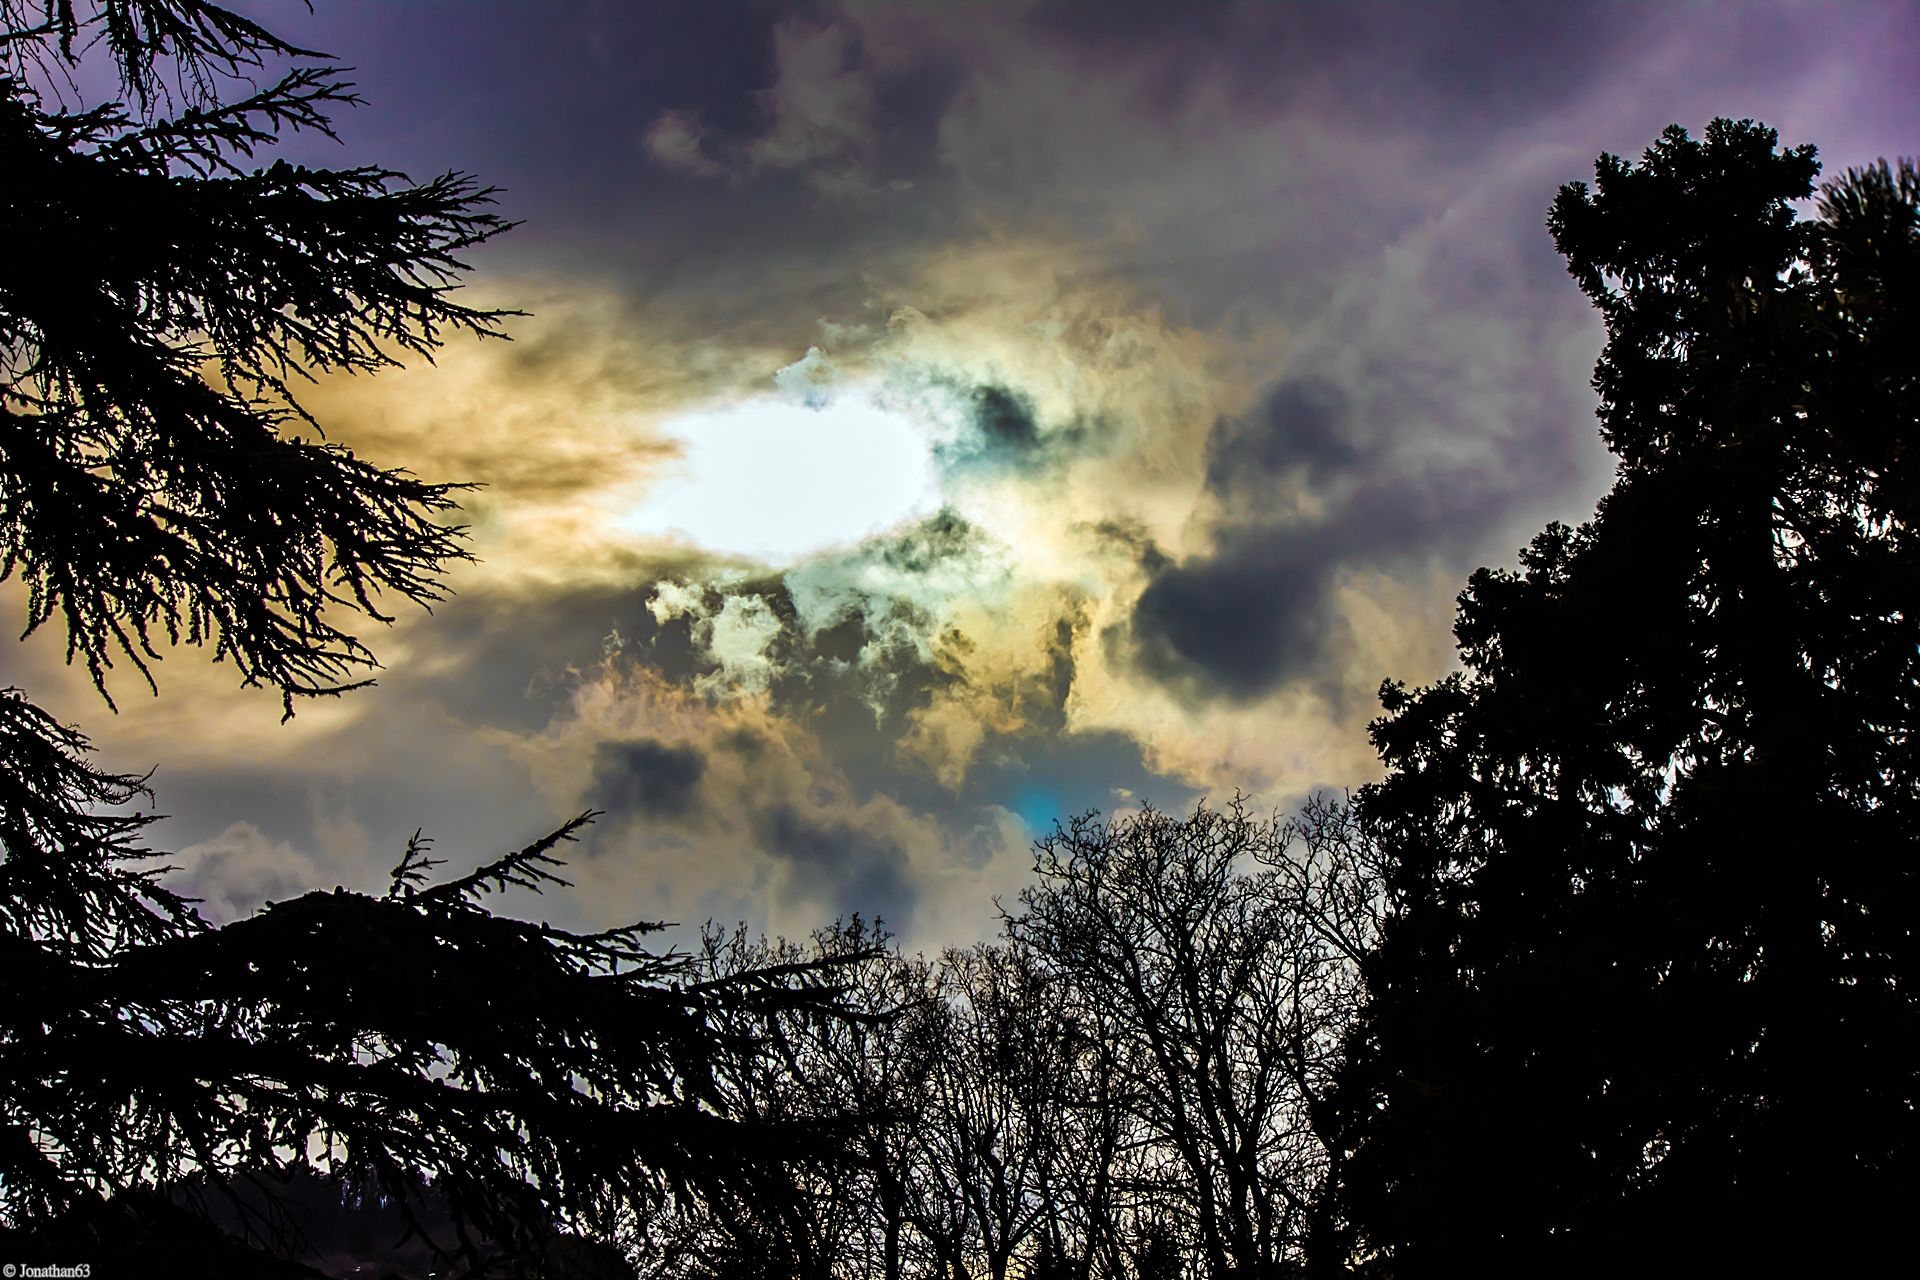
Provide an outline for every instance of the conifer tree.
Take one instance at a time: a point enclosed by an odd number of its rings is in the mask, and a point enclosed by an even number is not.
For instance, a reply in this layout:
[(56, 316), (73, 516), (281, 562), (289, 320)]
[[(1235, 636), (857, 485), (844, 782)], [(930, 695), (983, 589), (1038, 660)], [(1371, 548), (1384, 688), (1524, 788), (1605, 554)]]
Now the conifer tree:
[(1602, 435), (1619, 460), (1616, 483), (1587, 525), (1547, 527), (1522, 554), (1519, 572), (1480, 570), (1460, 598), (1456, 631), (1465, 672), (1418, 691), (1389, 684), (1373, 734), (1389, 776), (1360, 795), (1360, 810), (1390, 858), (1396, 915), (1368, 969), (1369, 999), (1338, 1107), (1339, 1204), (1353, 1235), (1341, 1250), (1392, 1276), (1605, 1273), (1820, 1258), (1834, 1271), (1899, 1244), (1919, 1169), (1916, 840), (1920, 835), (1920, 552), (1914, 444), (1920, 424), (1920, 180), (1910, 162), (1853, 172), (1821, 189), (1815, 217), (1796, 216), (1819, 171), (1812, 147), (1777, 149), (1773, 130), (1719, 119), (1698, 139), (1671, 127), (1637, 164), (1602, 155), (1595, 184), (1563, 187), (1548, 224), (1572, 274), (1606, 319), (1607, 341), (1595, 375)]
[[(145, 783), (95, 766), (85, 738), (10, 689), (0, 695), (0, 938), (7, 978), (0, 1014), (0, 1216), (10, 1260), (132, 1260), (146, 1273), (264, 1274), (262, 1257), (234, 1251), (208, 1223), (237, 1220), (245, 1244), (291, 1247), (272, 1197), (238, 1190), (315, 1163), (378, 1190), (424, 1231), (423, 1184), (451, 1217), (433, 1246), (471, 1268), (501, 1253), (537, 1268), (556, 1229), (616, 1237), (662, 1198), (717, 1196), (779, 1218), (783, 1162), (820, 1128), (729, 1112), (712, 1076), (720, 1014), (738, 1037), (794, 1003), (825, 1006), (827, 965), (697, 982), (687, 964), (644, 947), (647, 924), (589, 936), (498, 917), (482, 905), (490, 890), (558, 884), (556, 851), (591, 815), (467, 875), (435, 881), (424, 840), (407, 847), (386, 896), (314, 892), (217, 930), (161, 883), (132, 802)], [(467, 306), (453, 295), (463, 252), (505, 230), (487, 189), (456, 173), (418, 183), (376, 166), (313, 170), (266, 157), (287, 131), (330, 131), (328, 112), (357, 100), (328, 61), (207, 0), (0, 0), (0, 173), (0, 576), (25, 584), (28, 628), (58, 627), (104, 697), (120, 663), (148, 681), (163, 645), (205, 645), (247, 684), (277, 689), (285, 707), (364, 686), (375, 658), (350, 627), (441, 596), (440, 573), (466, 553), (450, 516), (458, 487), (375, 466), (325, 437), (296, 395), (305, 379), (379, 371), (460, 333), (499, 337), (504, 312)], [(117, 69), (120, 101), (69, 107), (78, 67)]]

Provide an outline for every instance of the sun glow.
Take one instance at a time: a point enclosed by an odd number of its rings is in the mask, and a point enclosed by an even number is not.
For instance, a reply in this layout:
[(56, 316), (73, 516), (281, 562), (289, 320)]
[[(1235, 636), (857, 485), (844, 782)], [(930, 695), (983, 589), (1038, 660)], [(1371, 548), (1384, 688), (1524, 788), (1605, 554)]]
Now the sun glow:
[(678, 467), (664, 475), (646, 501), (621, 523), (634, 533), (688, 541), (708, 551), (787, 565), (824, 550), (856, 544), (869, 536), (932, 513), (940, 506), (940, 477), (933, 457), (931, 424), (870, 395), (856, 392), (827, 400), (766, 396), (682, 416), (664, 425), (682, 450)]

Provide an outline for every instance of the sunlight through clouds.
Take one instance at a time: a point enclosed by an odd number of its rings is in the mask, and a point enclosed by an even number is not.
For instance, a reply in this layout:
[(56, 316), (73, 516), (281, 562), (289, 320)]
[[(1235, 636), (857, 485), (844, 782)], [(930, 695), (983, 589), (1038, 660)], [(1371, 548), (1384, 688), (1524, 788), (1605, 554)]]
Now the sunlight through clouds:
[(799, 400), (780, 396), (762, 396), (669, 419), (660, 428), (682, 451), (678, 464), (665, 470), (648, 500), (621, 523), (632, 533), (688, 541), (706, 551), (787, 565), (817, 552), (858, 543), (872, 535), (932, 513), (939, 505), (939, 482), (928, 425), (900, 405), (889, 405), (870, 393), (853, 391)]
[[(551, 910), (736, 917), (804, 930), (841, 910), (884, 910), (918, 945), (965, 939), (1027, 872), (1026, 841), (1051, 812), (1248, 793), (1271, 805), (1378, 776), (1367, 730), (1383, 678), (1425, 683), (1450, 670), (1452, 597), (1476, 564), (1503, 564), (1540, 523), (1589, 511), (1612, 469), (1593, 432), (1590, 378), (1600, 330), (1541, 225), (1555, 186), (1676, 121), (1752, 113), (1844, 168), (1917, 136), (1899, 21), (1801, 6), (1556, 8), (1280, 5), (903, 4), (860, 0), (762, 6), (572, 6), (565, 21), (493, 15), (426, 75), (441, 7), (330, 0), (297, 20), (302, 45), (340, 53), (368, 96), (346, 140), (413, 172), (471, 168), (526, 227), (475, 255), (471, 300), (512, 310), (508, 342), (463, 342), (373, 379), (324, 375), (301, 393), (331, 441), (370, 463), (458, 483), (472, 561), (451, 567), (448, 600), (364, 634), (384, 665), (379, 688), (304, 709), (292, 725), (227, 667), (168, 660), (160, 699), (129, 695), (109, 719), (50, 632), (19, 648), (12, 676), (64, 717), (85, 718), (114, 766), (158, 773), (169, 848), (187, 849), (236, 910), (291, 865), (372, 889), (415, 828), (477, 854), (590, 806), (607, 813), (575, 851), (581, 892)], [(293, 139), (290, 163), (337, 163), (334, 141)], [(455, 109), (501, 98), (514, 129)]]

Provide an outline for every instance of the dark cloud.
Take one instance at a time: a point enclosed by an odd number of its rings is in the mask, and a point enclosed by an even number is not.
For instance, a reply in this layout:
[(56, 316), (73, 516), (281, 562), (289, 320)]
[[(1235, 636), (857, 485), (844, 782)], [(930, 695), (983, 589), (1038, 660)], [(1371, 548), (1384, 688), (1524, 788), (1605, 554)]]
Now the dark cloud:
[[(1136, 662), (1156, 678), (1207, 695), (1253, 699), (1290, 678), (1316, 673), (1334, 633), (1330, 596), (1335, 576), (1350, 562), (1404, 549), (1365, 494), (1347, 488), (1368, 462), (1352, 441), (1352, 401), (1329, 381), (1302, 378), (1279, 384), (1254, 414), (1216, 421), (1207, 444), (1207, 482), (1226, 510), (1212, 553), (1177, 564), (1163, 561), (1136, 604), (1131, 622)], [(1270, 508), (1288, 491), (1281, 486), (1305, 487), (1325, 511), (1316, 517), (1290, 519)]]
[(1110, 423), (1085, 417), (1042, 423), (1032, 396), (1020, 389), (997, 382), (972, 383), (964, 379), (935, 376), (928, 380), (947, 389), (963, 410), (967, 430), (955, 440), (938, 445), (936, 454), (944, 465), (957, 471), (1009, 472), (1057, 474), (1077, 455), (1083, 456), (1113, 434)]
[(879, 562), (893, 569), (912, 574), (925, 574), (944, 562), (966, 559), (975, 555), (983, 544), (979, 533), (966, 519), (950, 508), (943, 508), (934, 515), (879, 544), (873, 553)]
[(1109, 812), (1119, 803), (1147, 801), (1174, 812), (1186, 808), (1199, 796), (1193, 788), (1154, 772), (1145, 763), (1138, 740), (1127, 734), (1101, 731), (1078, 733), (1064, 738), (1044, 739), (1037, 736), (1008, 745), (1009, 749), (993, 753), (968, 780), (966, 796), (1011, 805), (1023, 798), (1041, 798), (1049, 811), (1039, 823), (1032, 823), (1033, 811), (1022, 812), (1036, 835), (1044, 834), (1054, 816), (1063, 818), (1090, 811)]
[(595, 805), (613, 814), (637, 813), (648, 816), (678, 816), (692, 809), (707, 763), (703, 752), (691, 745), (672, 745), (644, 737), (636, 740), (599, 744), (593, 766)]
[(1275, 481), (1298, 480), (1315, 485), (1351, 472), (1362, 462), (1361, 453), (1345, 429), (1344, 398), (1336, 387), (1322, 381), (1308, 379), (1285, 382), (1272, 392), (1259, 412), (1247, 418), (1217, 420), (1207, 443), (1207, 485), (1216, 495), (1234, 504), (1256, 501), (1269, 493)]
[[(773, 684), (775, 707), (783, 712), (814, 717), (820, 732), (842, 750), (894, 759), (897, 740), (912, 712), (930, 705), (939, 689), (956, 681), (957, 674), (930, 660), (907, 635), (881, 626), (853, 638), (843, 623), (817, 635), (813, 651), (787, 666)], [(910, 603), (879, 601), (873, 611), (861, 619), (863, 628), (876, 626), (877, 621), (891, 615), (905, 619), (907, 629), (925, 629), (931, 623)], [(857, 661), (838, 660), (817, 646), (823, 638), (838, 652), (854, 651)]]
[(1148, 585), (1135, 606), (1132, 621), (1137, 660), (1144, 669), (1167, 683), (1198, 685), (1201, 692), (1248, 699), (1263, 694), (1289, 677), (1310, 673), (1325, 652), (1330, 626), (1327, 594), (1342, 549), (1329, 546), (1323, 530), (1303, 530), (1292, 536), (1281, 530), (1258, 529), (1230, 534), (1211, 556), (1168, 567)]
[(859, 609), (852, 609), (837, 621), (821, 629), (813, 638), (814, 653), (828, 662), (849, 663), (858, 658), (867, 641), (867, 626), (865, 612)]
[(759, 815), (759, 827), (768, 853), (796, 868), (796, 893), (824, 898), (833, 912), (884, 918), (898, 933), (910, 932), (917, 896), (908, 876), (908, 853), (896, 840), (836, 818), (814, 818), (787, 804), (778, 804)]
[[(1511, 520), (1525, 496), (1560, 491), (1578, 473), (1571, 456), (1571, 417), (1525, 426), (1532, 434), (1510, 455), (1455, 460), (1422, 452), (1447, 413), (1415, 382), (1396, 382), (1388, 370), (1371, 370), (1364, 381), (1370, 394), (1354, 395), (1328, 379), (1310, 376), (1279, 383), (1254, 415), (1217, 422), (1208, 441), (1207, 480), (1224, 507), (1212, 552), (1177, 563), (1162, 561), (1133, 609), (1129, 638), (1140, 669), (1195, 696), (1253, 699), (1293, 680), (1311, 681), (1336, 703), (1352, 694), (1328, 678), (1351, 645), (1333, 599), (1336, 586), (1354, 571), (1380, 570), (1397, 574), (1433, 564), (1466, 567)], [(1471, 440), (1474, 424), (1461, 424), (1454, 439)]]
[(1085, 527), (1098, 545), (1120, 548), (1143, 568), (1156, 575), (1171, 564), (1170, 558), (1157, 544), (1143, 525), (1133, 520), (1104, 519)]
[(971, 397), (972, 419), (990, 447), (1022, 452), (1033, 449), (1039, 442), (1039, 431), (1031, 398), (1001, 385), (985, 385), (976, 388)]
[(525, 730), (537, 730), (566, 709), (578, 672), (593, 668), (610, 654), (651, 667), (671, 683), (686, 684), (717, 667), (693, 636), (693, 620), (683, 615), (660, 620), (647, 606), (656, 584), (644, 580), (629, 586), (600, 586), (548, 591), (533, 601), (516, 594), (466, 593), (436, 608), (431, 627), (438, 660), (430, 664), (403, 665), (382, 677), (381, 684), (398, 696), (427, 699), (461, 722)]

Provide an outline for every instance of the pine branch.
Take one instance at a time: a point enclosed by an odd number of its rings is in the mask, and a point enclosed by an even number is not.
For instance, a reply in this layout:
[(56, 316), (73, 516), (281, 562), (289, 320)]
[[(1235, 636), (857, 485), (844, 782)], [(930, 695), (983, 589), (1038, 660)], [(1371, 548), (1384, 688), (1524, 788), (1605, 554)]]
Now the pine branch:
[(561, 827), (529, 845), (478, 868), (466, 876), (425, 889), (414, 895), (416, 901), (429, 902), (476, 901), (487, 892), (503, 892), (509, 887), (519, 887), (538, 893), (547, 884), (566, 886), (571, 883), (545, 869), (565, 865), (563, 860), (550, 856), (550, 851), (563, 842), (575, 842), (577, 832), (602, 814), (590, 809), (570, 820)]

